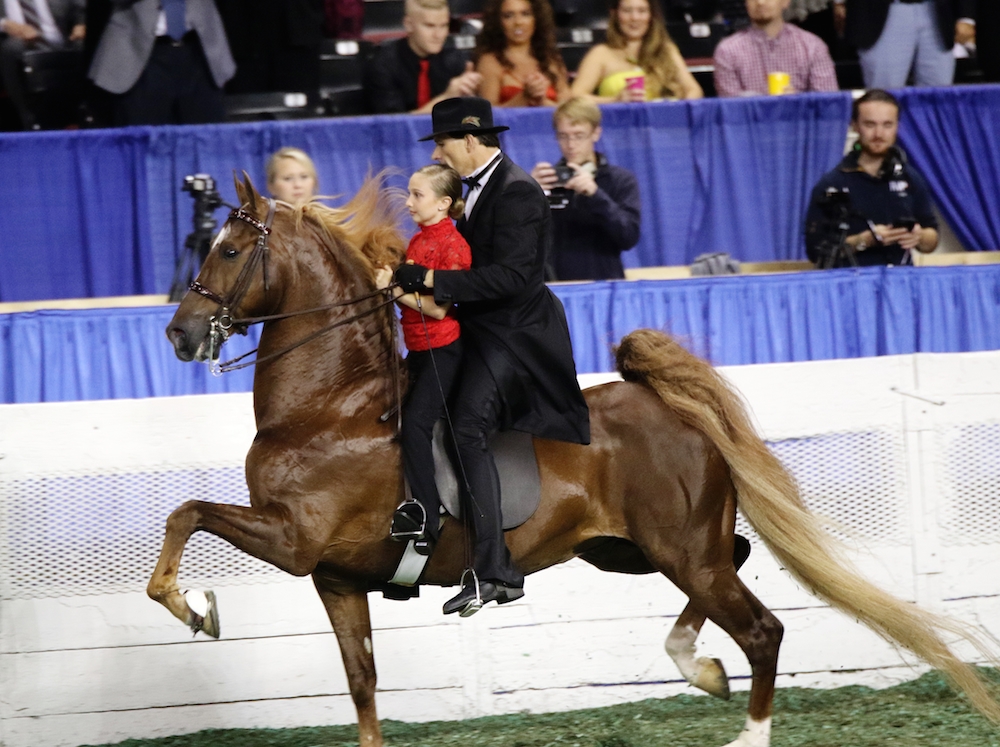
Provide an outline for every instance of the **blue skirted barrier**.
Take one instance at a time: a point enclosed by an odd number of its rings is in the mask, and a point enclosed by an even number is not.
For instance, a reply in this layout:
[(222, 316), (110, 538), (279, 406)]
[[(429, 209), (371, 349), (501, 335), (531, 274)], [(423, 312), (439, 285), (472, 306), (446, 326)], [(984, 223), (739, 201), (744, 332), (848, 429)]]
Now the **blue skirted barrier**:
[[(431, 146), (416, 139), (430, 131), (429, 116), (388, 116), (189, 127), (149, 127), (77, 132), (11, 133), (0, 138), (0, 301), (167, 293), (179, 249), (192, 227), (192, 199), (179, 189), (185, 174), (208, 171), (218, 179), (223, 197), (235, 201), (231, 173), (245, 168), (262, 188), (264, 158), (283, 145), (301, 146), (316, 158), (323, 193), (353, 195), (368, 170), (394, 166), (406, 174), (429, 161)], [(631, 169), (638, 175), (643, 201), (642, 239), (635, 250), (624, 255), (627, 266), (683, 265), (705, 251), (725, 251), (746, 262), (804, 258), (802, 226), (809, 190), (841, 157), (849, 116), (850, 96), (846, 93), (604, 106), (604, 133), (599, 146), (613, 162)], [(926, 174), (944, 216), (968, 249), (1000, 249), (1000, 229), (994, 212), (1000, 190), (1000, 85), (902, 90), (904, 111), (899, 135), (914, 164)], [(529, 109), (498, 110), (496, 119), (512, 129), (503, 135), (504, 148), (524, 167), (558, 156), (548, 111)]]
[[(726, 277), (665, 281), (621, 281), (553, 286), (567, 311), (579, 373), (612, 371), (611, 347), (623, 334), (643, 326), (669, 331), (697, 353), (720, 365), (730, 365), (861, 357), (924, 352), (958, 352), (1000, 349), (1000, 266), (934, 268), (871, 268), (763, 276)], [(205, 366), (178, 362), (163, 333), (175, 307), (156, 307), (71, 311), (54, 310), (0, 315), (0, 399), (4, 404), (248, 391), (252, 386), (252, 368), (214, 378)], [(234, 337), (223, 351), (229, 358), (254, 346), (258, 332), (248, 338)]]

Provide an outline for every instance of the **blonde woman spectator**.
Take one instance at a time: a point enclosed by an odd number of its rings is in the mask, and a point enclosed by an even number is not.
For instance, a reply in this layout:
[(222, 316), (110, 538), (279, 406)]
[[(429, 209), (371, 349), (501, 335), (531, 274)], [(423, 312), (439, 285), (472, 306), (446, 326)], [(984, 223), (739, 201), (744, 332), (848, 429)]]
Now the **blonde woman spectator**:
[(556, 46), (553, 12), (548, 0), (489, 0), (483, 13), (483, 29), (478, 37), (475, 55), (476, 69), (482, 76), (480, 95), (495, 106), (511, 107), (524, 106), (554, 106), (569, 97), (568, 73), (563, 60)]
[(703, 91), (688, 69), (677, 46), (669, 37), (658, 3), (651, 3), (647, 0), (619, 0), (618, 5), (610, 10), (607, 43), (597, 45), (589, 51), (582, 61), (572, 87), (572, 95), (588, 95), (597, 103), (621, 101), (646, 101), (662, 99), (693, 99), (703, 97)]
[(303, 150), (292, 147), (284, 147), (272, 155), (267, 162), (266, 169), (268, 189), (273, 197), (298, 207), (309, 201), (318, 193), (318, 177), (314, 162)]

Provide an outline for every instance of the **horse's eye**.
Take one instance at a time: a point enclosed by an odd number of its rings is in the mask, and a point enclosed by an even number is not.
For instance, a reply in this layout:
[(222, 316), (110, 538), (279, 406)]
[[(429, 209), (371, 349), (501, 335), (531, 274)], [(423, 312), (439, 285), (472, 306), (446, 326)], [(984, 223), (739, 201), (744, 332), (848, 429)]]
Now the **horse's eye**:
[(224, 259), (233, 259), (237, 257), (240, 253), (238, 249), (232, 246), (223, 246), (220, 251)]

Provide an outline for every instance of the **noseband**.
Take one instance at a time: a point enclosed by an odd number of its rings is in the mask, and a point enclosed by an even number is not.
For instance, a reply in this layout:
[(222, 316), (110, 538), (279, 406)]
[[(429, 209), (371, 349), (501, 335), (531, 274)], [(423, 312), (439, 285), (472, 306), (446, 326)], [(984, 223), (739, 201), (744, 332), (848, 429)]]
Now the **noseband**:
[(189, 289), (219, 304), (216, 314), (209, 318), (209, 357), (211, 361), (217, 361), (222, 344), (227, 340), (236, 325), (243, 320), (233, 320), (230, 310), (238, 305), (248, 291), (252, 278), (258, 264), (262, 264), (265, 292), (269, 290), (268, 253), (268, 240), (276, 210), (276, 201), (269, 197), (267, 219), (262, 222), (241, 207), (235, 208), (230, 212), (229, 219), (239, 220), (255, 228), (259, 233), (255, 246), (237, 278), (231, 291), (224, 297), (195, 280), (189, 285)]
[[(262, 222), (241, 207), (230, 211), (229, 219), (239, 220), (255, 228), (259, 233), (255, 246), (239, 274), (230, 292), (224, 296), (206, 287), (196, 280), (189, 285), (190, 290), (218, 304), (219, 308), (209, 320), (209, 360), (213, 363), (212, 370), (215, 375), (240, 369), (278, 357), (306, 343), (335, 328), (352, 322), (393, 304), (392, 285), (385, 289), (366, 294), (356, 298), (319, 307), (284, 313), (258, 317), (234, 318), (230, 310), (237, 307), (248, 291), (253, 275), (258, 265), (262, 266), (265, 293), (269, 290), (268, 255), (268, 240), (276, 211), (276, 200), (269, 198), (267, 219)], [(349, 306), (381, 296), (381, 301), (370, 308), (334, 322), (281, 349), (262, 358), (258, 357), (248, 362), (239, 362), (257, 352), (256, 348), (233, 359), (220, 364), (216, 363), (222, 346), (234, 330), (245, 334), (247, 327), (252, 324), (282, 319)]]

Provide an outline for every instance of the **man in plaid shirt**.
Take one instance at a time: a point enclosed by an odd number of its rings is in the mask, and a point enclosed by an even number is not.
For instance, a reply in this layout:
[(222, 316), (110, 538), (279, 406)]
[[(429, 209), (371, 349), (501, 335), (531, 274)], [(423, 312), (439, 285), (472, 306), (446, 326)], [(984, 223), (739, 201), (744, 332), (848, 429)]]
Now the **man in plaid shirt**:
[(747, 11), (752, 24), (750, 28), (733, 34), (719, 43), (714, 54), (714, 78), (717, 94), (722, 97), (769, 94), (769, 74), (782, 73), (788, 75), (788, 83), (782, 93), (817, 91), (837, 91), (838, 87), (834, 66), (826, 44), (816, 35), (784, 22), (782, 14), (790, 0), (746, 0)]

